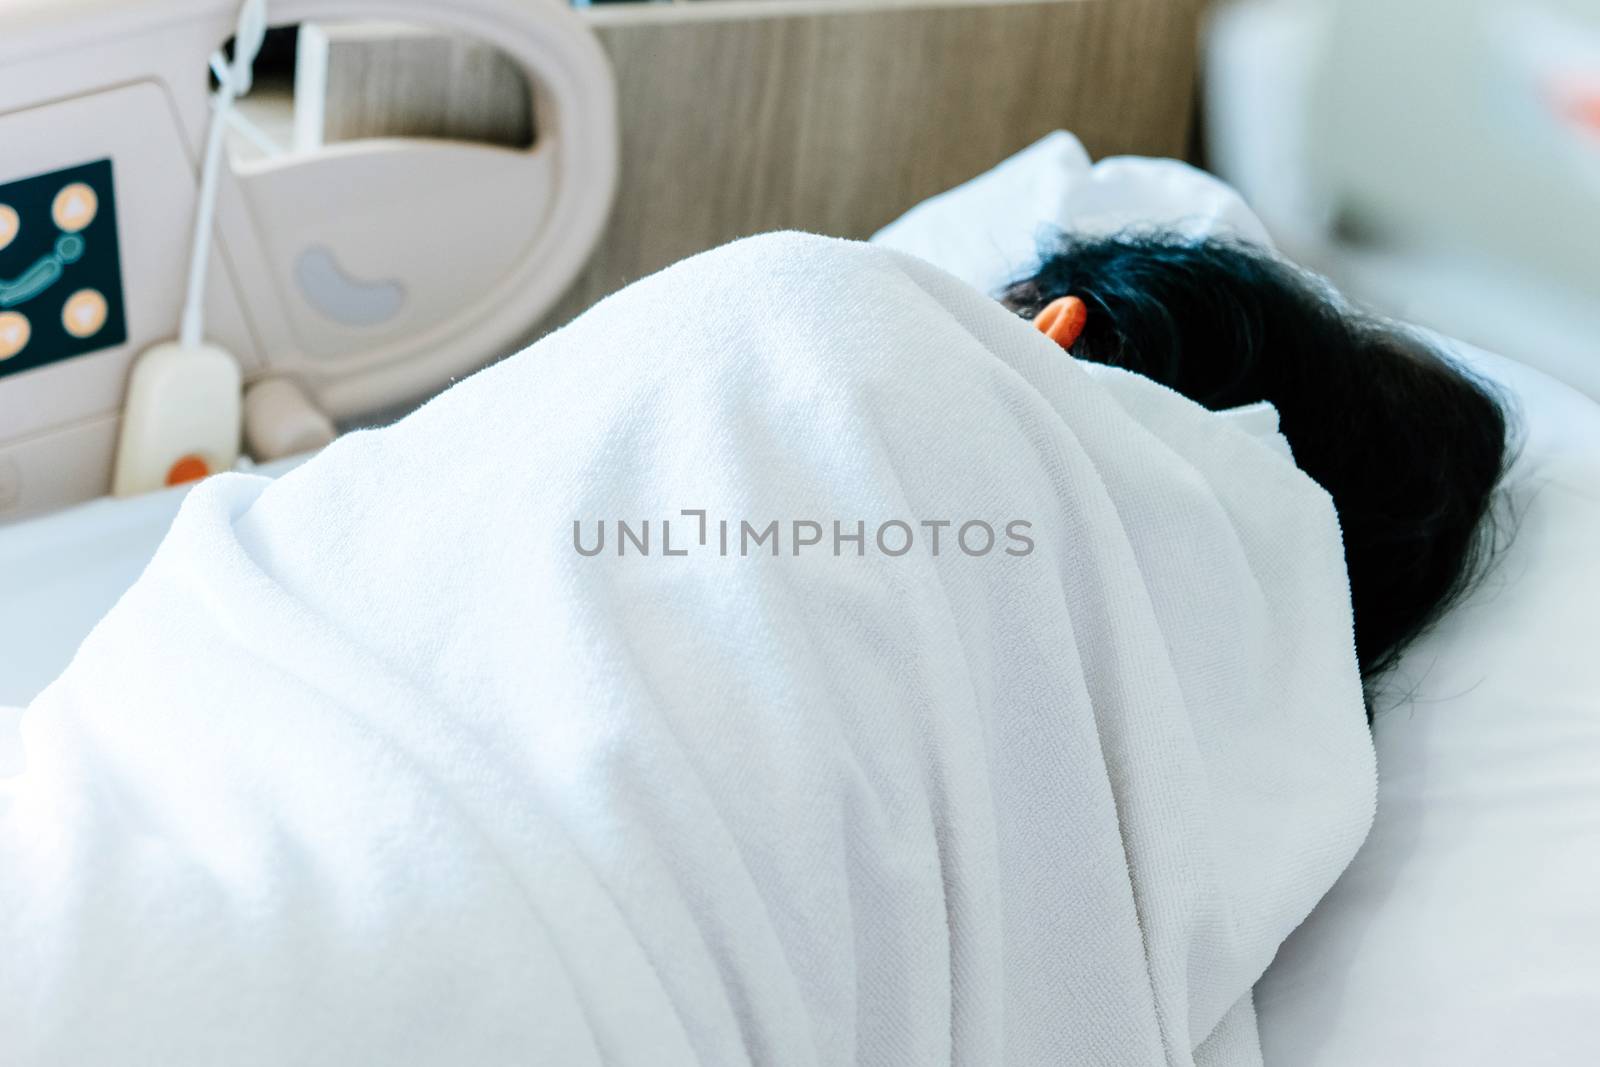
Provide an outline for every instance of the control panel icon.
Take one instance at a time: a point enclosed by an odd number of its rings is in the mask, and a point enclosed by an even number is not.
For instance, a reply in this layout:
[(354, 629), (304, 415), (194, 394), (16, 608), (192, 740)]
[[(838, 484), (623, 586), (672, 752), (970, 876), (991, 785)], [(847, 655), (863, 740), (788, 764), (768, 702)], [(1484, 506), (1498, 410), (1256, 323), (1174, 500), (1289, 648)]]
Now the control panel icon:
[(92, 187), (82, 182), (74, 182), (63, 187), (56, 195), (52, 203), (52, 216), (58, 228), (67, 233), (77, 233), (91, 224), (98, 210), (98, 198)]

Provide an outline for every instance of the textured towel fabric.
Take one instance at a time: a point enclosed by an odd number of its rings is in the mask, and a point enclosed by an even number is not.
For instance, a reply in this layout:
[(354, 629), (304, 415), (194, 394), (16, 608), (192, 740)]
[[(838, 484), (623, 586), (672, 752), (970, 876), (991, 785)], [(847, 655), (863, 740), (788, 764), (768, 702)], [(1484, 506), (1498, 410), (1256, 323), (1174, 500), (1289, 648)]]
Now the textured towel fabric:
[(775, 234), (696, 257), (626, 290), (528, 351), (463, 382), (394, 427), (351, 435), (279, 482), (224, 475), (196, 488), (149, 569), (22, 719), (25, 762), (0, 791), (0, 1061), (9, 1064), (1259, 1064), (1249, 987), (1350, 858), (1368, 827), (1374, 782), (1332, 505), (1274, 443), (1131, 374), (1091, 373), (977, 291), (899, 252), (805, 236)]

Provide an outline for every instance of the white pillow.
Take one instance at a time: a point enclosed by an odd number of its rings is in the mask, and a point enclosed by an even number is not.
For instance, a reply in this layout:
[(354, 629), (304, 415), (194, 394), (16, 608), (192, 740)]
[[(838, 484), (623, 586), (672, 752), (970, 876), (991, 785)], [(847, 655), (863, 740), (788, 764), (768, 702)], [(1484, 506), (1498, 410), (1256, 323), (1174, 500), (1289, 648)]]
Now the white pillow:
[[(1600, 621), (1600, 406), (1538, 372), (1499, 357), (1451, 344), (1464, 359), (1504, 389), (1516, 410), (1520, 453), (1503, 489), (1516, 536), (1487, 581), (1409, 652), (1390, 679), (1373, 728), (1379, 761), (1379, 805), (1374, 831), (1343, 878), (1287, 943), (1255, 991), (1265, 1063), (1291, 1067), (1450, 1064), (1458, 1067), (1600, 1063)], [(975, 180), (920, 205), (874, 238), (928, 260), (992, 293), (1033, 267), (1035, 234), (1055, 227), (1094, 230), (1173, 226), (1192, 233), (1229, 233), (1269, 245), (1260, 224), (1231, 189), (1173, 161), (1109, 160), (1092, 167), (1075, 139), (1058, 132)]]
[(1080, 142), (1072, 134), (1057, 130), (968, 183), (921, 202), (870, 240), (923, 258), (989, 294), (1028, 274), (1037, 264), (1039, 242), (1064, 229), (1091, 234), (1156, 226), (1194, 235), (1229, 235), (1271, 247), (1265, 228), (1233, 189), (1212, 176), (1176, 160), (1112, 157), (1093, 164)]

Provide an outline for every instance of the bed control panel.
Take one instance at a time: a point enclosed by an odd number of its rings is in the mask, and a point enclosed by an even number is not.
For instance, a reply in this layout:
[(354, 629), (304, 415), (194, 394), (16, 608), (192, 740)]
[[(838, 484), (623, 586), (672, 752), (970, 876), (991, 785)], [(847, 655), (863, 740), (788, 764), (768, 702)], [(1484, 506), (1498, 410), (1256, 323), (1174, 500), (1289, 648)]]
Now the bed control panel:
[(112, 161), (104, 159), (0, 184), (0, 377), (122, 344), (126, 337)]

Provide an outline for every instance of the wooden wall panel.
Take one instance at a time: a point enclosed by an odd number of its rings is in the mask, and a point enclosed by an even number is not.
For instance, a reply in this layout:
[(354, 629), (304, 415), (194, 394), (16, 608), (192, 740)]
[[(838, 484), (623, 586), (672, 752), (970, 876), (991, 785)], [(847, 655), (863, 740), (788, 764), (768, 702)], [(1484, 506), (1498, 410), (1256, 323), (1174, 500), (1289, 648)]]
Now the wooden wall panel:
[(563, 320), (617, 288), (676, 260), (739, 236), (783, 227), (862, 238), (928, 196), (975, 175), (1054, 128), (1073, 129), (1096, 156), (1119, 152), (1184, 156), (1194, 109), (1196, 8), (1182, 0), (1054, 0), (866, 6), (840, 0), (795, 4), (780, 0), (706, 0), (692, 5), (644, 5), (593, 10), (595, 24), (617, 72), (622, 130), (622, 179), (611, 226), (593, 262), (551, 321)]

